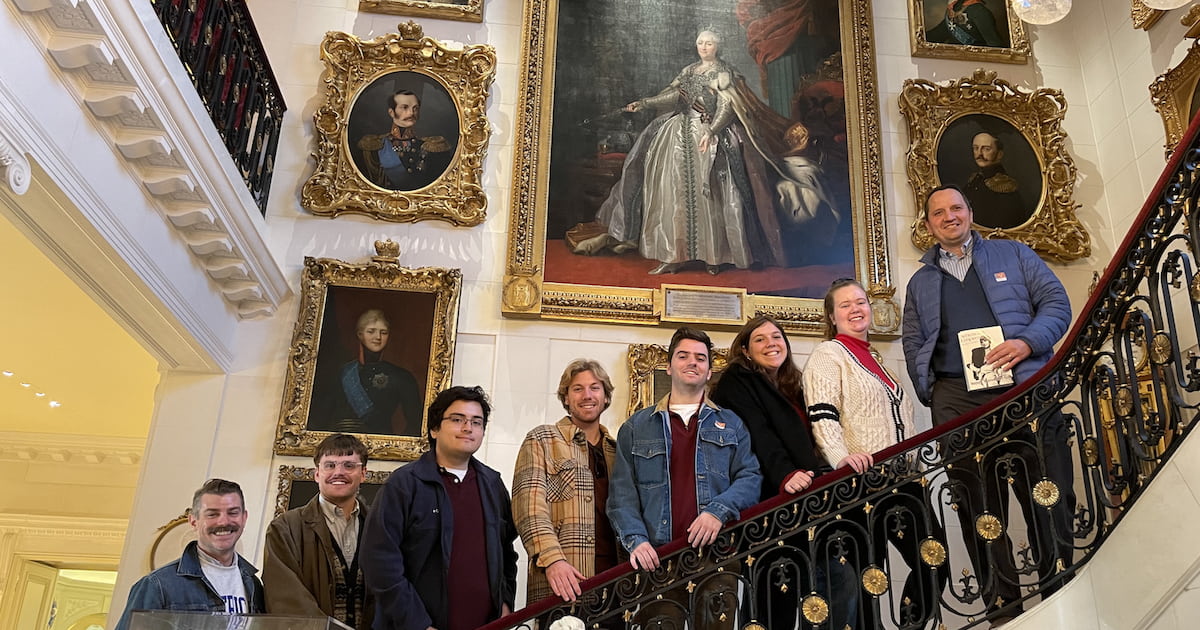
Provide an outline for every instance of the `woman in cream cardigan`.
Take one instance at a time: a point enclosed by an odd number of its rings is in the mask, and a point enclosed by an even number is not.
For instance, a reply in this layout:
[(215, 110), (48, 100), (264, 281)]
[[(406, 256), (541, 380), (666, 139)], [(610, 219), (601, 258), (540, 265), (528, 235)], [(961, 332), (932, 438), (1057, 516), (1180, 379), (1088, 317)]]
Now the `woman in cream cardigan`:
[[(833, 284), (824, 299), (826, 339), (814, 349), (803, 372), (803, 383), (814, 437), (824, 459), (835, 468), (848, 467), (861, 474), (876, 464), (872, 454), (915, 435), (912, 401), (896, 377), (882, 365), (867, 339), (871, 320), (871, 305), (862, 285), (852, 279), (842, 279)], [(858, 559), (860, 572), (872, 564), (892, 576), (894, 568), (888, 566), (886, 541), (891, 541), (909, 568), (903, 590), (898, 622), (900, 628), (922, 628), (935, 613), (945, 574), (923, 563), (919, 551), (921, 542), (932, 536), (944, 545), (945, 533), (929, 508), (922, 486), (912, 481), (870, 502), (876, 506), (866, 515), (849, 517), (862, 528), (863, 542), (873, 541), (868, 557)], [(866, 628), (878, 628), (876, 603), (867, 599), (864, 605)]]

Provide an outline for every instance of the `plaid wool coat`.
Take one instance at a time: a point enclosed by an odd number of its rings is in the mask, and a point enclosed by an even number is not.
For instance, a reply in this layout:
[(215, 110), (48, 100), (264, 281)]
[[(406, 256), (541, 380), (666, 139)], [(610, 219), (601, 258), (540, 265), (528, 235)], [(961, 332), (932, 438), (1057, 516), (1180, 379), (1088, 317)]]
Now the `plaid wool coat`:
[[(527, 434), (518, 452), (513, 481), (513, 517), (529, 558), (529, 573), (527, 587), (527, 605), (553, 594), (546, 577), (546, 568), (556, 561), (565, 559), (586, 577), (594, 576), (595, 512), (593, 476), (588, 467), (587, 443), (583, 432), (574, 425), (568, 416), (555, 423), (538, 426)], [(600, 425), (607, 469), (611, 471), (615, 461), (615, 442), (605, 426)]]

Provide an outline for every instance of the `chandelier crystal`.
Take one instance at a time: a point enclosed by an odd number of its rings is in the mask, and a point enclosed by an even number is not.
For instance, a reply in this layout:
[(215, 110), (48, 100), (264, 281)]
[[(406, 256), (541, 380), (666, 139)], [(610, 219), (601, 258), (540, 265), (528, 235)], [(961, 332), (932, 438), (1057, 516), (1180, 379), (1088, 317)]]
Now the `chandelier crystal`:
[[(1033, 24), (1044, 25), (1055, 23), (1065, 17), (1072, 7), (1072, 0), (1011, 0), (1011, 8), (1022, 21)], [(1160, 2), (1172, 2), (1176, 0), (1156, 0)]]

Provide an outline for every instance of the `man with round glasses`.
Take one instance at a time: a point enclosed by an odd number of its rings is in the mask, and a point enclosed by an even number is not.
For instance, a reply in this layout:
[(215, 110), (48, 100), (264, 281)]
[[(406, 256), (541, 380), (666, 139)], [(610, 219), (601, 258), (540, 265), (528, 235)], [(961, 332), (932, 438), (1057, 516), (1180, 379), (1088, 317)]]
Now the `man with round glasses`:
[(303, 616), (333, 617), (353, 628), (370, 629), (374, 604), (366, 589), (359, 563), (358, 547), (368, 508), (358, 498), (359, 489), (366, 477), (367, 448), (356, 436), (336, 432), (318, 444), (314, 454), (315, 469), (314, 478), (318, 486), (319, 494), (303, 506), (289, 510), (274, 520), (267, 529), (263, 582), (268, 585), (265, 605), (270, 613)]
[(482, 388), (456, 386), (439, 393), (429, 407), (426, 419), (430, 449), (415, 461), (395, 470), (378, 494), (364, 532), (362, 562), (366, 582), (377, 603), (375, 630), (472, 630), (509, 613), (513, 607), (516, 587), (517, 555), (513, 544), (517, 536), (509, 494), (500, 474), (474, 457), (483, 442), (491, 406)]

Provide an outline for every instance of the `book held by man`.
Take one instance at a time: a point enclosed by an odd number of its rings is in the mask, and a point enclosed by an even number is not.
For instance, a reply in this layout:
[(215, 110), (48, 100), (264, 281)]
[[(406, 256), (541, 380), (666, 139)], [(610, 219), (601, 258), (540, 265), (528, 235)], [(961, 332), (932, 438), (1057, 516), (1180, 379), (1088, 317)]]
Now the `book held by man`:
[(1009, 386), (1015, 384), (1011, 369), (1002, 369), (997, 365), (989, 365), (984, 362), (988, 352), (1005, 341), (1001, 326), (987, 327), (963, 330), (958, 333), (967, 391), (979, 391)]

